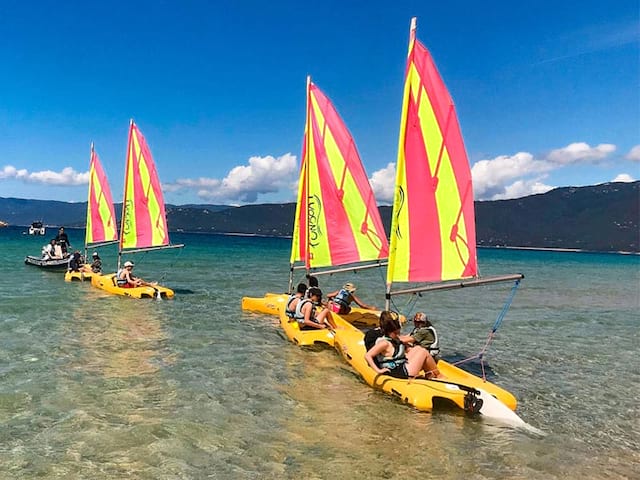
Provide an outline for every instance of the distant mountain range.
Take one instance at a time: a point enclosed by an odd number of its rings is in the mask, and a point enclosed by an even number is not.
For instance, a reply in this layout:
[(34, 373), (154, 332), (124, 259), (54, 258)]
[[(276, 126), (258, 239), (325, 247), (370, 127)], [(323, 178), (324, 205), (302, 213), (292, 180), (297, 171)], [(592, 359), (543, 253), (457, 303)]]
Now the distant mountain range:
[[(477, 243), (481, 246), (494, 246), (640, 252), (640, 181), (629, 183), (609, 183), (585, 187), (562, 187), (542, 194), (509, 200), (476, 202)], [(210, 233), (232, 233), (277, 236), (288, 236), (292, 234), (295, 203), (281, 204), (266, 204), (235, 207), (224, 205), (167, 205), (168, 223), (171, 231)], [(87, 203), (71, 203), (56, 201), (31, 200), (0, 197), (0, 220), (13, 225), (28, 225), (39, 219), (47, 225), (84, 228)], [(381, 206), (380, 211), (388, 232), (391, 221), (391, 206)], [(116, 205), (116, 215), (120, 215), (121, 205)]]

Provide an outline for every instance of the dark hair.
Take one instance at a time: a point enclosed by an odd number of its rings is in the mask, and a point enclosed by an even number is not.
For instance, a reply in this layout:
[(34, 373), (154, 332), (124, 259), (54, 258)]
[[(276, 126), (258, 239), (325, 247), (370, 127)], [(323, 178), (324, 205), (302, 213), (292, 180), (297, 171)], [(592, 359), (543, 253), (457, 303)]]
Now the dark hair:
[(385, 335), (387, 335), (400, 329), (401, 328), (400, 323), (397, 316), (394, 312), (386, 311), (382, 311), (380, 317), (380, 327)]
[(310, 298), (315, 295), (320, 296), (318, 297), (322, 298), (322, 291), (317, 287), (310, 287), (308, 293), (309, 298)]
[(308, 279), (309, 283), (309, 287), (318, 287), (319, 285), (319, 283), (317, 277), (313, 276), (309, 276)]
[(399, 317), (400, 316), (396, 313), (397, 312), (384, 310), (385, 311), (381, 311), (380, 315), (379, 326), (382, 327), (382, 325), (383, 321), (387, 321), (390, 319), (396, 319), (396, 321)]
[(305, 294), (305, 293), (307, 290), (307, 285), (303, 283), (299, 283), (296, 291), (298, 293)]

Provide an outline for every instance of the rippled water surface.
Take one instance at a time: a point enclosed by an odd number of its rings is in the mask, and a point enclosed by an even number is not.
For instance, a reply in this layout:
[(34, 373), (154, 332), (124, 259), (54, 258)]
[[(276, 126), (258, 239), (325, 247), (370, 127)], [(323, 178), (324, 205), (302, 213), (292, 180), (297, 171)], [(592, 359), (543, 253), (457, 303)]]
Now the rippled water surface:
[[(186, 249), (135, 255), (136, 273), (150, 280), (159, 280), (176, 290), (175, 300), (143, 301), (107, 295), (85, 283), (65, 283), (62, 276), (22, 264), (24, 255), (39, 253), (43, 239), (24, 236), (19, 228), (0, 229), (0, 479), (44, 478), (135, 479), (264, 478), (504, 478), (527, 479), (570, 478), (620, 479), (640, 477), (639, 370), (640, 258), (631, 256), (496, 250), (479, 251), (482, 274), (523, 272), (526, 277), (488, 353), (491, 380), (514, 393), (519, 401), (518, 415), (547, 434), (540, 436), (448, 411), (421, 413), (369, 387), (329, 348), (300, 349), (287, 341), (274, 317), (241, 312), (240, 298), (287, 289), (289, 241), (276, 239), (175, 234), (173, 241), (186, 243)], [(414, 304), (400, 299), (395, 306), (406, 313), (427, 310), (439, 330), (445, 357), (470, 356), (480, 351), (509, 291), (508, 285), (426, 294)], [(369, 272), (320, 279), (325, 291), (333, 290), (348, 279), (358, 284), (358, 295), (368, 303), (383, 306), (383, 273)], [(116, 248), (107, 247), (100, 251), (107, 266), (115, 268)], [(72, 244), (81, 246), (83, 232), (70, 230)]]

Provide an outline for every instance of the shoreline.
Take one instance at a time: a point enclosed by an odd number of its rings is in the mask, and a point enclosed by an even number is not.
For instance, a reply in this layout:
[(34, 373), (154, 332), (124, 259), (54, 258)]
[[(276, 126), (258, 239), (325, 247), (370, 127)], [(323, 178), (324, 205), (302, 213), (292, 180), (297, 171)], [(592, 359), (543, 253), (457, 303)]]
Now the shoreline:
[[(477, 249), (494, 249), (517, 250), (525, 250), (546, 252), (569, 253), (604, 254), (611, 254), (633, 256), (640, 256), (640, 251), (624, 251), (602, 250), (596, 250), (556, 247), (541, 247), (519, 246), (493, 245), (477, 245)], [(170, 229), (169, 233), (187, 234), (229, 236), (238, 237), (263, 238), (270, 238), (287, 240), (293, 237), (290, 235), (272, 235), (256, 233), (228, 232), (220, 232), (198, 231), (179, 229), (174, 230)], [(69, 226), (65, 226), (65, 229), (80, 230), (84, 230), (85, 227)], [(28, 225), (7, 225), (11, 228), (28, 228)], [(60, 228), (56, 225), (45, 225), (46, 228)]]
[(519, 250), (544, 251), (563, 253), (576, 253), (599, 254), (635, 255), (640, 255), (640, 252), (632, 251), (610, 251), (568, 248), (554, 247), (536, 247), (514, 246), (497, 246), (477, 245), (477, 249), (496, 249)]

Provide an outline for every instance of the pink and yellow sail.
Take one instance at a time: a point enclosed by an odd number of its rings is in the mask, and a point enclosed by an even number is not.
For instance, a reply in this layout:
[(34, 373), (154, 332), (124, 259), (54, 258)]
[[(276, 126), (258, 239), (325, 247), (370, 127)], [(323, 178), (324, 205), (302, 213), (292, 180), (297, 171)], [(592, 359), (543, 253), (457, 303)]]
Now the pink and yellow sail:
[(111, 243), (117, 241), (118, 239), (113, 200), (105, 172), (92, 143), (91, 148), (91, 155), (89, 173), (89, 184), (87, 214), (86, 224), (85, 247), (106, 243)]
[(307, 112), (291, 257), (291, 263), (304, 262), (307, 269), (386, 259), (388, 255), (388, 243), (374, 196), (355, 144), (351, 135), (332, 103), (316, 85), (307, 80)]
[(130, 125), (125, 174), (125, 183), (120, 244), (120, 251), (127, 249), (132, 250), (137, 250), (169, 246), (169, 238), (166, 220), (165, 207), (161, 186), (154, 162), (149, 148), (144, 137), (133, 120)]
[(470, 168), (453, 102), (428, 50), (415, 38), (415, 18), (412, 24), (406, 71), (398, 152), (387, 283), (398, 282), (436, 282), (477, 276), (477, 263), (473, 189)]

